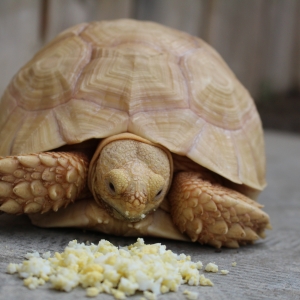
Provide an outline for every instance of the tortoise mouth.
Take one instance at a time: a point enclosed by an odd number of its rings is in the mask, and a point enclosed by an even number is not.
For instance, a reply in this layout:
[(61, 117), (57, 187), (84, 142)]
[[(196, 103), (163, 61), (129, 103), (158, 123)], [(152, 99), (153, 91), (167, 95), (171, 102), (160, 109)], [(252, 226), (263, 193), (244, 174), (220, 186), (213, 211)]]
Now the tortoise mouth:
[(140, 216), (136, 217), (131, 217), (126, 215), (126, 211), (125, 214), (120, 212), (119, 210), (113, 207), (112, 208), (113, 217), (120, 220), (126, 221), (131, 223), (140, 221), (146, 217), (146, 214), (141, 214)]
[(135, 216), (131, 216), (129, 212), (130, 211), (121, 211), (116, 207), (104, 199), (97, 193), (96, 194), (96, 202), (107, 211), (110, 215), (116, 219), (129, 222), (130, 223), (137, 222), (142, 220), (149, 214), (153, 212), (157, 208), (152, 208), (147, 211), (144, 212)]

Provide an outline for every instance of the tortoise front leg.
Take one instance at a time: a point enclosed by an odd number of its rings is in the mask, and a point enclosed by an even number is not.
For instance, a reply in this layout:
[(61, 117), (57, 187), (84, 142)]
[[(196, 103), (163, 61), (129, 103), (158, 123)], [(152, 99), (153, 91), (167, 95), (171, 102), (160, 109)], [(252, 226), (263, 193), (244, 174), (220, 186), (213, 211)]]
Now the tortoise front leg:
[(56, 211), (62, 206), (66, 207), (71, 202), (75, 200), (86, 184), (88, 165), (88, 160), (82, 153), (54, 152), (41, 153), (6, 157), (0, 159), (0, 210), (9, 214), (34, 213), (40, 212), (45, 213), (51, 209)]
[(207, 173), (189, 172), (181, 172), (175, 175), (168, 197), (171, 204), (171, 213), (174, 222), (182, 233), (186, 233), (190, 237), (192, 241), (197, 241), (203, 244), (209, 244), (218, 248), (222, 246), (235, 248), (242, 244), (250, 243), (264, 236), (264, 229), (270, 228), (269, 217), (266, 213), (261, 210), (261, 205), (242, 194), (233, 190), (223, 186), (218, 182), (217, 177)]

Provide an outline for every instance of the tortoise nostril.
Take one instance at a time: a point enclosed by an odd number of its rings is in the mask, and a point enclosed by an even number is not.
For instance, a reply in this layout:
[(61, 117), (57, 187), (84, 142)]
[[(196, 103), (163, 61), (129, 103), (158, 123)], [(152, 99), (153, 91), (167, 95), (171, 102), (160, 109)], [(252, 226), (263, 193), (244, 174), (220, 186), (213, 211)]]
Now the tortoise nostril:
[(109, 185), (110, 190), (113, 192), (115, 192), (115, 188), (113, 184), (110, 182)]

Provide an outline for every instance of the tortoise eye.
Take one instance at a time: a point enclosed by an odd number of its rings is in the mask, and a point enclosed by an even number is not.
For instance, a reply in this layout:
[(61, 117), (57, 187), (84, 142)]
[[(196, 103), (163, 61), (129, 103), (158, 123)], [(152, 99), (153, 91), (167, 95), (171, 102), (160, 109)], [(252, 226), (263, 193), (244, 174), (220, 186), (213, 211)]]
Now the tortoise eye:
[(159, 190), (155, 197), (156, 197), (160, 196), (163, 190), (162, 188), (161, 190)]
[(113, 184), (110, 182), (109, 185), (110, 190), (113, 192), (115, 192), (115, 188)]

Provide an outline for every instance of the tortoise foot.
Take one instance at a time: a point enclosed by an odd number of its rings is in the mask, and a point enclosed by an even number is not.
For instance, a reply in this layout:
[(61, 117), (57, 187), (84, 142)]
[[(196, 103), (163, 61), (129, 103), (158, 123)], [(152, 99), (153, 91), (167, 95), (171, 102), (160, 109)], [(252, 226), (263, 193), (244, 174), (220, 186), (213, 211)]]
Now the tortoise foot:
[(182, 172), (175, 175), (173, 181), (168, 197), (171, 204), (171, 212), (174, 223), (182, 233), (186, 233), (193, 241), (197, 241), (202, 244), (208, 244), (217, 247), (226, 246), (224, 247), (236, 248), (243, 244), (252, 243), (260, 237), (264, 238), (264, 230), (271, 227), (269, 221), (269, 216), (261, 210), (262, 206), (249, 198), (238, 192), (223, 186), (211, 175), (205, 173), (187, 172)]
[(11, 214), (32, 213), (45, 213), (51, 209), (57, 211), (60, 207), (65, 206), (74, 201), (79, 194), (83, 189), (86, 183), (88, 160), (79, 153), (51, 152), (45, 153), (41, 153), (26, 155), (12, 156), (0, 159), (0, 211)]

